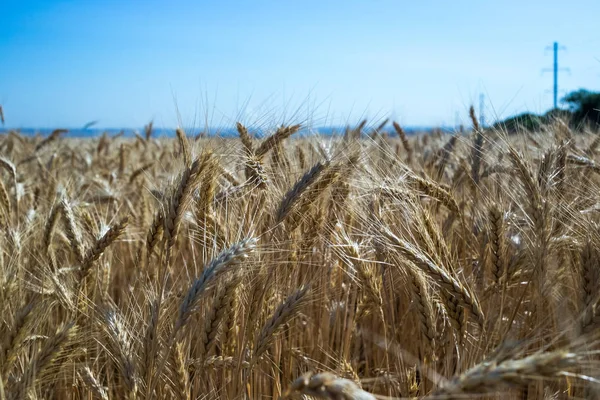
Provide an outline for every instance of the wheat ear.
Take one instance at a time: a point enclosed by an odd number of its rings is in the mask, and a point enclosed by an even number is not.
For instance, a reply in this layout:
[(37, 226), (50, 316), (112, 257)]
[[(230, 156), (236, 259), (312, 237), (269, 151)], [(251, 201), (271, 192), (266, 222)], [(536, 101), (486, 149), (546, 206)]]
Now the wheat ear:
[(76, 257), (77, 261), (81, 264), (83, 263), (84, 253), (84, 249), (82, 241), (81, 232), (77, 226), (75, 217), (70, 204), (66, 199), (62, 199), (60, 205), (63, 217), (66, 234), (72, 249)]
[(475, 295), (464, 285), (452, 276), (446, 269), (435, 264), (430, 258), (408, 242), (399, 238), (387, 229), (383, 229), (384, 236), (390, 239), (404, 257), (413, 264), (434, 279), (446, 292), (448, 296), (457, 298), (461, 306), (469, 311), (475, 318), (478, 324), (482, 327), (485, 319), (483, 312)]
[(394, 129), (399, 136), (401, 140), (402, 145), (407, 155), (406, 161), (409, 165), (412, 162), (413, 150), (408, 139), (406, 134), (402, 127), (396, 122), (393, 122), (393, 125)]
[(247, 128), (245, 126), (238, 122), (236, 125), (237, 130), (241, 141), (247, 155), (249, 156), (254, 154), (253, 142), (252, 138), (248, 132)]
[(180, 149), (183, 155), (184, 161), (184, 165), (188, 168), (190, 168), (192, 163), (190, 146), (186, 135), (184, 130), (180, 128), (176, 128), (176, 135), (178, 139), (180, 145)]
[(255, 342), (252, 358), (250, 362), (251, 366), (254, 365), (266, 350), (269, 344), (280, 327), (294, 317), (302, 306), (309, 300), (309, 296), (307, 296), (310, 288), (308, 285), (299, 289), (289, 296), (278, 306), (262, 328)]
[(87, 385), (96, 396), (103, 400), (109, 400), (109, 397), (106, 388), (102, 386), (98, 380), (94, 375), (91, 369), (87, 365), (80, 369), (79, 375), (84, 383)]
[(82, 263), (81, 272), (82, 276), (86, 276), (95, 261), (98, 260), (105, 250), (123, 234), (128, 224), (128, 218), (126, 217), (120, 221), (113, 225), (106, 231), (102, 237), (98, 239), (94, 245), (88, 251)]
[(463, 398), (464, 395), (496, 392), (507, 386), (519, 386), (526, 385), (541, 379), (555, 379), (578, 375), (570, 373), (580, 367), (585, 358), (579, 354), (565, 351), (555, 351), (544, 353), (537, 353), (521, 359), (510, 359), (498, 361), (489, 361), (478, 364), (460, 375), (455, 377), (447, 384), (432, 394), (431, 398), (445, 396), (442, 398)]
[(46, 340), (40, 351), (36, 355), (34, 359), (28, 364), (21, 380), (15, 390), (14, 395), (14, 399), (21, 399), (26, 397), (29, 391), (48, 369), (51, 365), (60, 363), (59, 356), (67, 346), (69, 342), (74, 336), (76, 332), (76, 326), (72, 323), (68, 323), (57, 330), (56, 334)]
[(284, 397), (288, 398), (293, 395), (309, 396), (322, 399), (339, 400), (376, 400), (375, 396), (359, 388), (359, 386), (351, 380), (340, 378), (330, 373), (326, 372), (315, 374), (308, 372), (296, 379), (287, 391)]
[(262, 142), (260, 146), (256, 150), (254, 154), (259, 160), (270, 150), (276, 146), (284, 140), (300, 130), (301, 125), (294, 125), (292, 126), (282, 127), (278, 129), (275, 133)]
[(289, 214), (292, 210), (294, 206), (306, 192), (307, 190), (329, 166), (329, 162), (324, 163), (318, 162), (298, 180), (294, 186), (288, 191), (282, 200), (276, 214), (276, 223), (282, 222)]
[(115, 310), (110, 310), (105, 313), (104, 324), (105, 331), (107, 331), (113, 354), (116, 358), (118, 362), (118, 368), (123, 378), (128, 390), (128, 398), (134, 398), (138, 390), (138, 384), (139, 380), (138, 373), (134, 359), (135, 357), (132, 340), (129, 333), (124, 325), (120, 316)]
[(247, 257), (253, 251), (256, 246), (257, 241), (256, 237), (242, 240), (220, 254), (205, 266), (203, 274), (197, 278), (189, 289), (180, 306), (178, 316), (175, 325), (175, 332), (181, 329), (188, 321), (192, 313), (196, 310), (198, 302), (209, 284), (219, 275), (232, 267), (238, 262)]

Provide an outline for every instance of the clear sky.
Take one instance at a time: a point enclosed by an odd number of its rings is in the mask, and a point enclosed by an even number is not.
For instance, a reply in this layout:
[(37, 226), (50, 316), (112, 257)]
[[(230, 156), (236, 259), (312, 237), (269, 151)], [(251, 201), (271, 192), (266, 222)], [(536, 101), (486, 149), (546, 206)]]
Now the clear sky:
[(458, 116), (465, 121), (469, 104), (479, 105), (479, 93), (485, 93), (487, 120), (524, 111), (543, 112), (552, 106), (552, 73), (541, 74), (541, 69), (552, 66), (552, 52), (543, 50), (555, 40), (567, 47), (558, 55), (561, 66), (570, 67), (570, 73), (561, 73), (559, 83), (562, 93), (583, 87), (593, 90), (600, 90), (600, 69), (599, 0), (566, 1), (562, 0), (460, 0), (268, 1), (102, 1), (2, 0), (0, 7), (0, 102), (4, 107), (8, 127), (77, 127), (96, 119), (101, 127), (140, 127), (152, 119), (159, 126), (225, 126), (237, 119), (249, 124), (305, 121), (317, 125), (353, 123), (365, 116), (374, 121), (390, 116), (407, 125), (454, 124)]

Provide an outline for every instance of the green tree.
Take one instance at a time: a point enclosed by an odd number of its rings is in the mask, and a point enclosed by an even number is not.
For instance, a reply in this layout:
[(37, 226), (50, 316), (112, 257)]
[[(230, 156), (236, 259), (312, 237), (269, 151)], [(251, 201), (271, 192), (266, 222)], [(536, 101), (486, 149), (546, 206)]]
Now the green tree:
[(495, 128), (505, 130), (509, 133), (526, 132), (535, 132), (540, 130), (543, 123), (543, 118), (535, 114), (529, 113), (524, 113), (514, 116), (510, 117), (494, 125)]
[(600, 123), (600, 93), (596, 92), (592, 92), (581, 88), (580, 90), (574, 91), (566, 95), (561, 101), (567, 105), (572, 113), (572, 122), (578, 126), (579, 126), (587, 122), (594, 124)]

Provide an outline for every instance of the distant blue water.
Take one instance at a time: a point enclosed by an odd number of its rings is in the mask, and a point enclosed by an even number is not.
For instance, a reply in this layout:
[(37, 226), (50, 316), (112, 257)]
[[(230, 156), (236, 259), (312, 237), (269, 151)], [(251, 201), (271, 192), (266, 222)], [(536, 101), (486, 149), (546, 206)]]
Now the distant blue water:
[[(115, 136), (121, 134), (126, 137), (134, 137), (136, 132), (143, 137), (145, 134), (143, 129), (93, 128), (84, 129), (78, 128), (74, 129), (70, 129), (62, 136), (75, 138), (98, 137), (105, 133), (110, 136)], [(304, 136), (318, 134), (329, 136), (336, 134), (343, 134), (345, 127), (321, 127), (312, 129), (303, 129), (293, 136)], [(229, 128), (225, 129), (211, 128), (208, 132), (204, 131), (205, 136), (236, 137), (238, 134), (236, 129)], [(36, 135), (47, 136), (55, 129), (45, 128), (19, 128), (15, 130), (24, 135), (28, 135), (32, 136)], [(175, 129), (161, 129), (157, 128), (153, 130), (152, 137), (175, 137)], [(407, 134), (421, 133), (434, 129), (430, 127), (406, 127), (405, 130)], [(192, 138), (204, 132), (198, 129), (186, 129), (186, 134)], [(260, 139), (268, 134), (260, 130), (250, 129), (253, 134)], [(456, 130), (450, 126), (441, 128), (443, 132), (453, 132)], [(383, 130), (392, 136), (396, 135), (392, 128)], [(10, 129), (0, 129), (0, 134), (6, 134)], [(367, 129), (364, 131), (368, 134), (370, 131)]]

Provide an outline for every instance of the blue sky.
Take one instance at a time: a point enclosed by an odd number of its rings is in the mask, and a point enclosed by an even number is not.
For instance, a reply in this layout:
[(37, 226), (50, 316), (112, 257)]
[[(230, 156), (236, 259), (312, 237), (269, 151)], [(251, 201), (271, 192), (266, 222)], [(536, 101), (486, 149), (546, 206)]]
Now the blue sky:
[(485, 93), (487, 120), (524, 111), (542, 112), (552, 106), (552, 73), (541, 74), (541, 69), (552, 66), (552, 53), (543, 49), (556, 40), (568, 48), (559, 55), (560, 63), (572, 72), (560, 75), (559, 84), (564, 92), (582, 87), (594, 90), (600, 89), (600, 36), (598, 32), (600, 1), (515, 0), (493, 1), (454, 0), (386, 1), (151, 1), (51, 1), (3, 0), (0, 13), (0, 102), (4, 107), (8, 127), (77, 127), (96, 119), (100, 127), (139, 127), (154, 119), (156, 126), (228, 126), (236, 120), (258, 125), (297, 121), (318, 125), (354, 123), (365, 116), (374, 122), (389, 116), (406, 125), (454, 124), (457, 117), (466, 121), (468, 105), (479, 102), (479, 93)]

